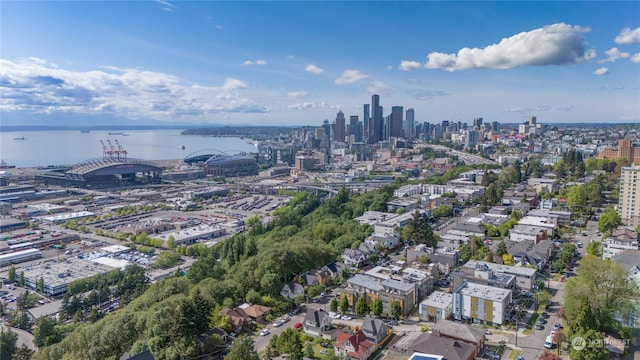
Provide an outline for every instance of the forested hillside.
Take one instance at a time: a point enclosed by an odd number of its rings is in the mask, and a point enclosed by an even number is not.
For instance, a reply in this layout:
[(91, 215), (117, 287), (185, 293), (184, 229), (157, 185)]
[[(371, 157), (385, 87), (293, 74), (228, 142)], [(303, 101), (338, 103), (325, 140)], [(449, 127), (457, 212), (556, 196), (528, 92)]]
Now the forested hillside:
[(247, 230), (211, 248), (194, 263), (187, 276), (178, 276), (153, 284), (141, 295), (125, 307), (95, 322), (72, 326), (40, 322), (37, 331), (39, 337), (47, 340), (34, 356), (35, 360), (64, 359), (117, 359), (126, 351), (138, 353), (146, 349), (151, 350), (156, 359), (181, 359), (198, 356), (209, 351), (196, 345), (196, 336), (210, 328), (210, 324), (219, 321), (218, 316), (210, 316), (223, 307), (229, 307), (250, 301), (283, 310), (290, 306), (278, 296), (284, 283), (292, 280), (294, 276), (337, 259), (345, 248), (355, 246), (372, 232), (369, 226), (361, 225), (353, 219), (368, 210), (385, 211), (387, 201), (391, 198), (394, 187), (388, 186), (378, 190), (350, 196), (344, 188), (333, 198), (323, 200), (307, 193), (296, 193), (289, 204), (274, 211), (275, 219), (273, 223), (265, 225), (256, 217), (247, 222)]

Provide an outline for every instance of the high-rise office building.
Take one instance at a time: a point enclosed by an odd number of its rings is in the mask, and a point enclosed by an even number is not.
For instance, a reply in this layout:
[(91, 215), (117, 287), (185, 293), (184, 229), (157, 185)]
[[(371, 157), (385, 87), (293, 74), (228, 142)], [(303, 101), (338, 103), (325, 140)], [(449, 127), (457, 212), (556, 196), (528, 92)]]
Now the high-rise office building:
[(449, 121), (447, 120), (443, 120), (441, 124), (441, 130), (443, 133), (447, 131), (448, 131), (449, 123)]
[(536, 127), (536, 117), (534, 116), (530, 116), (528, 121), (528, 125), (532, 127)]
[(362, 122), (358, 121), (358, 116), (356, 115), (351, 115), (348, 130), (348, 135), (354, 137), (354, 141), (359, 142), (363, 141), (362, 140)]
[(368, 138), (370, 114), (370, 104), (364, 104), (363, 107), (363, 124), (364, 122), (363, 131), (363, 138), (366, 139)]
[(499, 122), (494, 121), (494, 122), (491, 123), (491, 131), (496, 132), (496, 133), (499, 132), (499, 126), (500, 126)]
[(406, 110), (406, 115), (404, 125), (404, 137), (408, 139), (412, 139), (415, 138), (415, 127), (416, 129), (415, 120), (415, 110), (412, 108)]
[(334, 135), (335, 133), (335, 141), (340, 142), (345, 142), (345, 125), (346, 119), (344, 113), (341, 111), (339, 111), (336, 118)]
[(471, 149), (475, 147), (477, 145), (480, 133), (478, 130), (468, 130), (465, 137), (465, 141), (464, 143), (466, 148)]
[(473, 119), (473, 128), (476, 129), (480, 129), (480, 128), (483, 123), (483, 118), (479, 117)]
[(637, 227), (640, 223), (640, 165), (635, 165), (635, 164), (629, 167), (622, 167), (621, 170), (618, 212), (624, 224), (628, 226)]
[(397, 138), (403, 138), (403, 114), (404, 116), (403, 106), (393, 106), (392, 111), (389, 117), (388, 130), (388, 138), (392, 137)]
[(323, 127), (325, 131), (324, 133), (326, 142), (330, 142), (331, 140), (331, 126), (328, 120), (326, 119), (325, 119), (322, 126)]
[(369, 134), (368, 143), (375, 143), (383, 140), (384, 127), (383, 110), (379, 102), (379, 95), (372, 95), (371, 108), (373, 115), (369, 123)]

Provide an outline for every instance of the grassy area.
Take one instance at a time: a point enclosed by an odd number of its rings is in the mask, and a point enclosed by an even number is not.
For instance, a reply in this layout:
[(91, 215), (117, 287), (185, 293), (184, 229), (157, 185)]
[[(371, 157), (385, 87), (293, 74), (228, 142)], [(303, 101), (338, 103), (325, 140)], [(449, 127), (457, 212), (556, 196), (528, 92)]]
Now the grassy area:
[(509, 356), (509, 359), (512, 360), (516, 360), (518, 356), (522, 353), (522, 351), (517, 349), (513, 349), (515, 350), (512, 350)]

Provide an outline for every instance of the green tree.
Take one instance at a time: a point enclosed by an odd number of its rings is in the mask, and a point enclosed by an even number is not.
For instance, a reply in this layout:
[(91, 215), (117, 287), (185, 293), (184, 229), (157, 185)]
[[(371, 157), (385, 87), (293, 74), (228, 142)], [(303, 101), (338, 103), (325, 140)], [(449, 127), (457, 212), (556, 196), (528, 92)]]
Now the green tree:
[(421, 254), (416, 258), (416, 262), (420, 264), (424, 264), (425, 265), (429, 263), (429, 259), (427, 255), (425, 254)]
[(34, 351), (29, 348), (26, 344), (22, 344), (21, 346), (16, 349), (12, 357), (11, 356), (11, 360), (29, 360), (33, 357)]
[(356, 314), (361, 315), (365, 314), (367, 311), (368, 310), (367, 307), (366, 297), (364, 296), (360, 296), (356, 302), (355, 307)]
[[(601, 332), (591, 329), (584, 332), (575, 334), (572, 338), (572, 344), (587, 346), (581, 350), (581, 347), (575, 346), (571, 346), (569, 355), (572, 360), (606, 360), (610, 358), (609, 352), (604, 345), (604, 339)], [(583, 338), (577, 340), (575, 340), (579, 337)]]
[(255, 349), (254, 341), (251, 337), (243, 335), (235, 339), (230, 348), (229, 353), (225, 357), (226, 360), (260, 360), (259, 356)]
[(9, 359), (13, 356), (16, 351), (17, 347), (17, 341), (18, 337), (17, 334), (8, 329), (5, 331), (4, 329), (0, 329), (0, 354), (4, 360), (4, 358)]
[(63, 339), (61, 335), (56, 328), (57, 322), (49, 317), (42, 317), (38, 319), (34, 333), (34, 344), (38, 347), (48, 346), (56, 343)]
[(311, 342), (307, 342), (305, 346), (304, 356), (307, 358), (311, 359), (315, 359), (315, 354), (312, 343)]
[(567, 203), (572, 209), (576, 213), (581, 214), (585, 214), (585, 208), (587, 204), (587, 194), (586, 189), (582, 186), (570, 186), (567, 192)]
[(383, 305), (382, 300), (378, 297), (372, 302), (371, 307), (371, 311), (375, 316), (379, 316), (382, 314), (383, 310)]
[(601, 242), (599, 241), (591, 241), (587, 246), (586, 251), (588, 255), (597, 256), (601, 255), (600, 254)]
[(12, 265), (9, 267), (8, 274), (8, 281), (12, 283), (16, 281), (16, 269), (14, 265)]
[(614, 328), (618, 318), (628, 319), (631, 313), (632, 299), (638, 296), (638, 292), (625, 270), (615, 262), (587, 255), (580, 262), (578, 270), (580, 276), (568, 278), (565, 287), (564, 317), (566, 318), (565, 326), (569, 334), (584, 333), (588, 330), (603, 331)]
[(25, 283), (25, 278), (24, 271), (21, 271), (19, 275), (19, 279), (18, 281), (20, 286), (24, 287)]
[(497, 249), (496, 250), (496, 255), (497, 255), (501, 257), (504, 255), (508, 254), (506, 243), (503, 239), (498, 245)]
[(337, 312), (339, 304), (338, 303), (337, 299), (334, 297), (333, 297), (330, 302), (330, 311), (335, 312)]
[(611, 232), (620, 225), (623, 223), (620, 216), (617, 212), (613, 207), (608, 207), (603, 213), (600, 217), (600, 219), (598, 222), (598, 230), (602, 233), (607, 233)]
[(45, 287), (44, 279), (45, 278), (41, 277), (36, 281), (36, 290), (40, 292), (40, 293), (44, 293)]
[(174, 249), (177, 247), (177, 243), (175, 237), (172, 235), (170, 235), (167, 240), (166, 244), (169, 249)]
[(391, 303), (391, 310), (392, 314), (391, 314), (394, 318), (399, 319), (402, 315), (402, 308), (401, 303), (397, 300), (393, 300)]
[(349, 302), (346, 296), (342, 296), (340, 303), (340, 311), (344, 314), (348, 311), (349, 307)]

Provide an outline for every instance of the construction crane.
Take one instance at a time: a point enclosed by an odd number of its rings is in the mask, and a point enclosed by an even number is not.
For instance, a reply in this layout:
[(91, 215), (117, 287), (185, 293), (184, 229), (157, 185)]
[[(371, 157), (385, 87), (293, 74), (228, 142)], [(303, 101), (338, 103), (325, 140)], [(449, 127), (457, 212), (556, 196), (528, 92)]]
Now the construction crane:
[(119, 152), (117, 148), (112, 144), (110, 140), (107, 140), (108, 145), (111, 150), (111, 155), (112, 153), (111, 159), (114, 160), (119, 159)]
[(103, 159), (108, 160), (113, 158), (113, 152), (110, 147), (105, 144), (102, 140), (100, 140), (101, 146), (102, 144), (103, 154)]
[(123, 146), (119, 144), (118, 139), (114, 140), (118, 150), (118, 159), (123, 161), (126, 160), (128, 152), (125, 150)]

